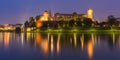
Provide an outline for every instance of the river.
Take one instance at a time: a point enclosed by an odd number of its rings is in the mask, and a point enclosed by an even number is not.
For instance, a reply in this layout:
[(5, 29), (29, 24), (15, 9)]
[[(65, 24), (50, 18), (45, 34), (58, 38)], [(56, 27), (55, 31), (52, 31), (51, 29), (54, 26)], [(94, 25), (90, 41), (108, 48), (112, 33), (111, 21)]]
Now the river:
[(111, 34), (106, 33), (102, 34), (92, 33), (21, 33), (5, 32), (0, 32), (0, 60), (120, 60), (120, 34), (110, 33)]

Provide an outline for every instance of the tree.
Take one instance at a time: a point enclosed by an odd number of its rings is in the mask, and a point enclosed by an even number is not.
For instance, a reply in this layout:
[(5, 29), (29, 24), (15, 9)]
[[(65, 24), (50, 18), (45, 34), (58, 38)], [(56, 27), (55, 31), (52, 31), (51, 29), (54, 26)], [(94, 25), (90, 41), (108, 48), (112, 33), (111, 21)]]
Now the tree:
[(78, 27), (82, 27), (82, 19), (78, 19), (77, 23)]
[(74, 26), (75, 21), (74, 20), (70, 20), (69, 22), (69, 26), (72, 27)]
[(25, 28), (29, 27), (29, 22), (27, 21), (25, 21), (24, 26)]
[(93, 22), (92, 19), (88, 18), (84, 18), (82, 23), (85, 25), (82, 27), (91, 27)]
[(58, 24), (57, 23), (58, 27), (64, 27), (65, 25), (65, 21), (61, 20), (57, 22)]
[(30, 17), (29, 20), (29, 26), (32, 27), (32, 25), (35, 20), (33, 17)]
[(41, 16), (39, 15), (38, 14), (35, 18), (37, 21), (40, 20)]
[(30, 17), (29, 20), (29, 26), (32, 28), (36, 27), (36, 23), (34, 18), (32, 17)]
[(31, 27), (36, 27), (36, 22), (34, 20), (31, 25)]
[(25, 30), (26, 31), (29, 26), (29, 22), (27, 21), (26, 20), (24, 24)]

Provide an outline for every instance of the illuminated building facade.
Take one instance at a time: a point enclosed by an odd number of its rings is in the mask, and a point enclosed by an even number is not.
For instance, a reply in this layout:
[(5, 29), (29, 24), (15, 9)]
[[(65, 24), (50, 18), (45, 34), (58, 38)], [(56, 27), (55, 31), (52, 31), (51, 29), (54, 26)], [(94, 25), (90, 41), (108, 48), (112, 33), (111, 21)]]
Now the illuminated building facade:
[(66, 21), (75, 20), (76, 21), (80, 18), (91, 18), (93, 21), (93, 11), (90, 7), (87, 12), (87, 14), (78, 14), (75, 12), (71, 14), (59, 13), (55, 13), (53, 17), (51, 14), (51, 12), (45, 11), (44, 11), (43, 15), (40, 15), (40, 19), (36, 21), (37, 28), (38, 27), (42, 27), (43, 23), (49, 21), (53, 21), (51, 22), (56, 21), (62, 21), (60, 20)]
[(93, 19), (93, 11), (90, 7), (87, 12), (87, 17)]
[(44, 11), (43, 15), (41, 15), (40, 19), (36, 21), (36, 23), (37, 27), (41, 27), (43, 23), (43, 22), (48, 21), (52, 21), (53, 20), (50, 13), (48, 11)]
[(5, 30), (3, 31), (8, 30), (12, 30), (10, 31), (15, 30), (16, 27), (20, 27), (22, 29), (23, 28), (22, 24), (2, 24), (4, 25), (0, 25), (0, 31), (1, 31)]
[(44, 12), (40, 19), (42, 21), (46, 21), (50, 20), (51, 22), (52, 18), (50, 12), (46, 11), (44, 11)]
[[(68, 21), (73, 19), (73, 14), (68, 14), (56, 13), (54, 16), (54, 20), (57, 21), (61, 20)], [(86, 14), (77, 14), (78, 18), (86, 17)]]
[(49, 12), (48, 11), (44, 11), (43, 16), (39, 19), (42, 21), (48, 21), (49, 19)]

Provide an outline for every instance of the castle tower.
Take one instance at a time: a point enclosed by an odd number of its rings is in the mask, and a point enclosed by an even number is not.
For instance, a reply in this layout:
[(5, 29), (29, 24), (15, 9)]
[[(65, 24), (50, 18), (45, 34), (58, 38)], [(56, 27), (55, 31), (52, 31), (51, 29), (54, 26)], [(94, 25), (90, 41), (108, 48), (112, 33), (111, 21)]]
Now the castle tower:
[(40, 20), (43, 21), (48, 21), (49, 19), (49, 12), (48, 11), (44, 11), (43, 15)]
[(93, 19), (93, 11), (90, 7), (87, 12), (87, 17)]

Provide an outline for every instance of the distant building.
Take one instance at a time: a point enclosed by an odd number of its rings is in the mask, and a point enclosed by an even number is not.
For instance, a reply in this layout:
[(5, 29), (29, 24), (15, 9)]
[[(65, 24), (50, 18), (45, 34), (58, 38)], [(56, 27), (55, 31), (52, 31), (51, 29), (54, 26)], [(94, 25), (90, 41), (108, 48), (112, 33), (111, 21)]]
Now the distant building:
[(4, 29), (2, 30), (15, 30), (16, 27), (18, 27), (22, 28), (22, 24), (4, 24), (0, 27)]
[(6, 30), (12, 29), (11, 28), (10, 24), (4, 24), (3, 26), (5, 31)]

